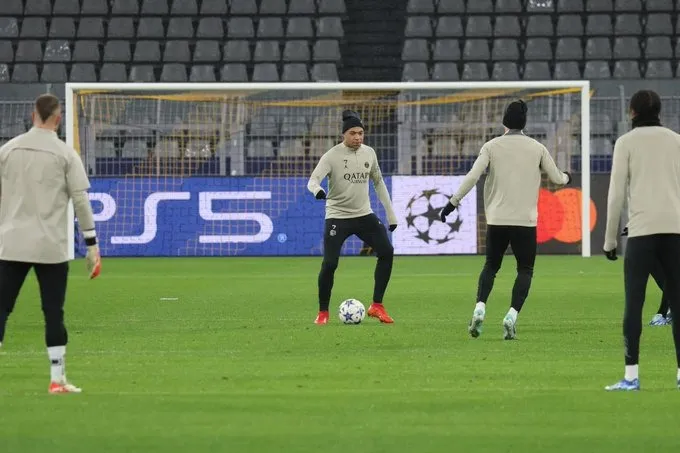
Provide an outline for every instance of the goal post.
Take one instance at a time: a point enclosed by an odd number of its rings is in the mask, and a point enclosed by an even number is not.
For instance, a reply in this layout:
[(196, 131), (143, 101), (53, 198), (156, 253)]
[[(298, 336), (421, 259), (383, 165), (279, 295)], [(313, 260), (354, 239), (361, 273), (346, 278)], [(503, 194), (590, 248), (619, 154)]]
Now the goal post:
[[(582, 257), (591, 256), (590, 89), (589, 81), (552, 81), (458, 82), (210, 83), (66, 83), (65, 88), (65, 133), (67, 143), (80, 152), (95, 187), (91, 199), (97, 202), (95, 215), (104, 255), (129, 256), (193, 256), (317, 254), (321, 251), (320, 234), (305, 230), (311, 216), (323, 218), (323, 211), (312, 205), (313, 213), (301, 212), (307, 205), (305, 182), (322, 152), (340, 141), (341, 112), (345, 109), (359, 110), (366, 126), (366, 144), (375, 148), (393, 198), (398, 184), (409, 184), (407, 177), (426, 179), (466, 173), (479, 150), (479, 144), (502, 133), (501, 112), (510, 100), (521, 97), (529, 102), (527, 133), (545, 144), (561, 168), (572, 170), (572, 158), (580, 156), (580, 211), (570, 214), (569, 243), (577, 243)], [(404, 254), (432, 253), (437, 254), (456, 253), (451, 234), (419, 231), (412, 218), (403, 227), (412, 228), (422, 247), (404, 248)], [(481, 218), (475, 227), (475, 254), (483, 251), (485, 226), (481, 209), (470, 207)], [(380, 216), (384, 212), (372, 192), (372, 206)], [(410, 208), (418, 202), (415, 197), (397, 207)], [(69, 238), (76, 240), (71, 224)], [(434, 178), (427, 184), (440, 184)], [(408, 228), (397, 228), (400, 235)], [(440, 187), (449, 191), (456, 187)]]

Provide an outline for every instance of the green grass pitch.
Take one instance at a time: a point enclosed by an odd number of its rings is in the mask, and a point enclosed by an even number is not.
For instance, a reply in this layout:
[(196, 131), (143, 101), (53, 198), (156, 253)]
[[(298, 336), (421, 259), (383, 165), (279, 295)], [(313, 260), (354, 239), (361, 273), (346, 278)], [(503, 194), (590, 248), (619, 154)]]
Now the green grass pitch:
[(11, 320), (0, 357), (0, 449), (4, 452), (348, 452), (611, 452), (670, 451), (679, 444), (674, 431), (680, 394), (674, 383), (676, 369), (670, 327), (648, 327), (661, 295), (651, 279), (644, 317), (641, 360), (641, 393), (607, 393), (602, 388), (623, 377), (621, 323), (623, 303), (622, 260), (612, 263), (602, 258), (539, 256), (530, 296), (519, 318), (517, 341), (502, 341), (501, 321), (508, 308), (515, 267), (514, 258), (507, 256), (489, 302), (483, 336), (471, 340), (466, 328), (474, 306), (477, 277), (483, 258), (475, 257), (397, 257), (385, 303), (396, 323), (385, 326), (370, 318), (358, 326), (343, 326), (335, 315), (340, 300), (352, 297), (371, 303), (374, 257), (342, 257), (336, 276), (330, 326), (320, 327), (311, 324), (316, 314), (316, 280), (321, 258), (105, 259), (101, 278), (88, 282), (82, 261), (73, 262), (66, 313), (70, 334), (66, 369), (71, 380), (83, 388), (83, 395), (47, 395), (49, 367), (43, 343), (42, 322), (34, 277), (29, 279)]

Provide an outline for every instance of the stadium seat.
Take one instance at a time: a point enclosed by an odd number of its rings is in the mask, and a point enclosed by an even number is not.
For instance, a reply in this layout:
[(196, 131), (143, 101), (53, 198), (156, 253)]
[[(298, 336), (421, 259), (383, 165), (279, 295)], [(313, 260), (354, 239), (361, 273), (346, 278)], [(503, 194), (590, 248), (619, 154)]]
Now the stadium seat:
[(473, 1), (468, 1), (467, 6), (467, 13), (488, 13), (493, 11), (493, 5), (491, 0), (475, 0)]
[(407, 18), (405, 33), (405, 38), (428, 38), (432, 36), (432, 27), (429, 16), (412, 16)]
[(5, 63), (1, 63), (3, 64), (0, 64), (0, 83), (6, 83), (11, 81), (9, 65)]
[(171, 63), (169, 64), (165, 64), (162, 69), (160, 79), (161, 82), (186, 82), (187, 78), (186, 65), (179, 63)]
[(294, 17), (289, 19), (286, 28), (286, 37), (290, 39), (291, 38), (310, 38), (314, 36), (311, 19), (307, 17)]
[(606, 14), (590, 14), (586, 19), (586, 35), (590, 36), (603, 35), (610, 36), (614, 31), (612, 24), (612, 19), (610, 15)]
[(660, 59), (671, 59), (673, 55), (670, 36), (651, 36), (646, 38), (644, 46), (645, 52), (645, 58), (649, 60)]
[(228, 63), (222, 66), (220, 73), (220, 80), (223, 82), (248, 82), (248, 77), (245, 64), (239, 63)]
[(255, 34), (252, 20), (248, 17), (232, 17), (228, 20), (227, 27), (227, 33), (228, 37), (233, 38), (254, 38)]
[(97, 77), (95, 69), (95, 65), (90, 63), (77, 63), (72, 65), (69, 77), (69, 81), (74, 82), (97, 82)]
[[(493, 29), (491, 23), (491, 18), (488, 16), (470, 16), (467, 21), (465, 30), (466, 37), (489, 37), (493, 36)], [(480, 0), (476, 0), (475, 3)]]
[(73, 39), (76, 34), (76, 29), (75, 24), (73, 18), (69, 17), (54, 17), (51, 21), (49, 30), (48, 37), (52, 39)]
[(435, 6), (432, 0), (408, 0), (407, 7), (407, 14), (430, 14), (435, 12)]
[(0, 40), (0, 62), (6, 63), (10, 63), (14, 61), (14, 50), (10, 41), (4, 40)]
[(613, 57), (620, 60), (629, 59), (638, 59), (641, 57), (640, 42), (639, 37), (626, 36), (628, 37), (617, 37), (614, 42)]
[(19, 63), (14, 65), (13, 69), (12, 78), (12, 82), (17, 83), (34, 83), (39, 81), (38, 73), (36, 65), (31, 63)]
[(251, 140), (248, 145), (247, 150), (247, 157), (254, 158), (270, 158), (274, 157), (274, 148), (271, 140)]
[(639, 65), (636, 60), (623, 60), (619, 61), (616, 61), (614, 65), (613, 77), (619, 79), (637, 79), (641, 78), (641, 74)]
[(556, 34), (558, 37), (577, 36), (581, 37), (584, 33), (584, 29), (582, 20), (580, 16), (576, 15), (559, 15), (558, 18), (556, 30)]
[(189, 46), (189, 42), (183, 40), (179, 40), (175, 41), (166, 41), (163, 56), (163, 62), (183, 63), (187, 63), (191, 62), (192, 58), (191, 53)]
[(645, 5), (645, 9), (648, 11), (657, 11), (670, 12), (674, 10), (673, 0), (646, 0)]
[(45, 19), (42, 17), (27, 17), (23, 19), (21, 28), (20, 37), (21, 39), (30, 38), (43, 38), (47, 36), (47, 28)]
[(517, 61), (521, 57), (517, 40), (509, 39), (497, 39), (493, 41), (491, 53), (491, 59), (494, 61)]
[(645, 72), (645, 78), (650, 79), (672, 78), (673, 74), (671, 62), (667, 60), (649, 60), (646, 65)]
[(452, 14), (461, 15), (465, 13), (465, 0), (439, 0), (437, 7), (437, 14)]
[(439, 18), (436, 27), (436, 35), (438, 38), (455, 37), (464, 37), (464, 30), (461, 18), (456, 16), (444, 16)]
[(586, 11), (591, 12), (591, 11), (604, 12), (610, 12), (614, 9), (612, 0), (588, 0), (585, 2), (586, 6)]
[(583, 0), (557, 0), (557, 13), (576, 13), (583, 12), (584, 10), (583, 4)]
[(588, 79), (607, 79), (611, 77), (611, 73), (609, 65), (607, 61), (596, 60), (586, 61), (584, 68), (583, 74), (583, 78)]
[(44, 65), (41, 72), (40, 81), (44, 83), (64, 83), (68, 81), (68, 77), (65, 64), (60, 63), (50, 63)]
[(193, 57), (193, 61), (202, 63), (205, 62), (217, 62), (221, 60), (222, 56), (219, 45), (218, 41), (198, 41), (195, 47)]
[(590, 38), (586, 40), (585, 55), (586, 59), (593, 60), (604, 59), (608, 59), (612, 58), (612, 53), (611, 44), (609, 38), (597, 37), (599, 38)]
[(342, 15), (346, 13), (346, 6), (344, 0), (318, 0), (318, 14), (323, 15), (335, 15), (337, 14)]
[(85, 38), (102, 39), (105, 35), (103, 19), (100, 17), (82, 17), (79, 22), (77, 32), (77, 38)]
[(213, 66), (207, 65), (193, 65), (191, 68), (189, 79), (190, 82), (216, 82), (215, 70)]
[(542, 15), (534, 15), (529, 17), (526, 28), (526, 35), (529, 37), (537, 36), (540, 37), (553, 37), (554, 31), (552, 20), (550, 16)]
[(558, 61), (555, 65), (554, 75), (554, 79), (559, 80), (577, 80), (581, 78), (581, 75), (577, 61)]
[(130, 62), (132, 53), (131, 55), (130, 45), (128, 41), (121, 41), (110, 41), (105, 44), (104, 49), (104, 55), (103, 60), (106, 62)]
[(162, 21), (160, 17), (142, 17), (139, 21), (137, 29), (137, 35), (136, 35), (138, 39), (161, 39), (165, 38), (165, 33)]
[(306, 64), (302, 63), (288, 63), (283, 66), (283, 68), (281, 80), (284, 82), (305, 82), (309, 81), (309, 73)]
[(261, 0), (260, 5), (260, 9), (259, 11), (260, 15), (285, 15), (287, 6), (286, 5), (286, 0)]
[(555, 60), (578, 60), (583, 58), (583, 53), (581, 41), (579, 38), (559, 38), (557, 42), (555, 53)]
[(136, 41), (135, 50), (133, 56), (133, 61), (138, 62), (156, 62), (161, 60), (161, 56), (160, 45), (158, 41), (142, 40)]
[(2, 9), (3, 11), (3, 15), (17, 16), (21, 16), (23, 13), (23, 7), (22, 0), (3, 0), (3, 5)]
[(430, 79), (427, 64), (423, 62), (409, 62), (404, 64), (402, 72), (402, 81), (427, 81)]
[(614, 8), (616, 12), (635, 12), (642, 11), (642, 4), (641, 0), (616, 0)]
[(25, 0), (24, 15), (29, 16), (33, 15), (50, 17), (52, 10), (51, 0)]
[(99, 82), (127, 82), (127, 75), (125, 65), (121, 63), (109, 63), (107, 62), (102, 65), (100, 69), (100, 73)]
[(311, 75), (312, 81), (319, 82), (333, 82), (339, 80), (338, 76), (337, 67), (335, 63), (319, 63), (312, 66)]
[(638, 35), (642, 34), (642, 28), (640, 20), (640, 16), (636, 14), (621, 14), (616, 16), (615, 20), (614, 33), (617, 35)]
[(322, 38), (340, 38), (344, 37), (344, 31), (342, 23), (340, 17), (322, 17), (318, 20), (317, 27), (317, 37)]
[(521, 36), (521, 29), (518, 17), (514, 16), (497, 16), (495, 22), (493, 33), (493, 37), (517, 37)]
[(424, 39), (406, 39), (403, 47), (401, 57), (403, 61), (428, 61), (430, 58), (430, 53), (427, 41)]
[(182, 16), (193, 16), (197, 15), (198, 11), (196, 0), (172, 0), (172, 5), (170, 13), (171, 15)]
[(495, 14), (516, 13), (522, 13), (522, 5), (521, 0), (496, 0), (495, 9)]
[(288, 14), (294, 15), (297, 14), (316, 14), (316, 5), (314, 0), (289, 0)]
[(281, 58), (280, 49), (280, 45), (278, 41), (270, 40), (258, 40), (256, 43), (253, 58), (254, 61), (259, 62), (278, 62)]
[(456, 61), (460, 60), (461, 56), (460, 45), (457, 39), (438, 39), (435, 43), (432, 58), (435, 61)]
[(516, 62), (506, 61), (503, 62), (495, 62), (493, 65), (491, 79), (495, 81), (505, 81), (503, 80), (512, 81), (519, 80), (519, 74)]
[(527, 60), (552, 60), (553, 56), (549, 38), (528, 38), (526, 41), (526, 46), (524, 52), (524, 58)]
[(216, 16), (223, 17), (227, 15), (228, 9), (227, 0), (203, 0), (201, 4), (200, 15)]
[(276, 82), (280, 81), (279, 72), (276, 64), (272, 63), (258, 63), (253, 66), (253, 71), (252, 82)]
[(664, 13), (653, 13), (647, 15), (647, 20), (644, 29), (645, 35), (651, 36), (652, 35), (673, 35), (673, 27), (671, 21), (671, 15)]
[(251, 62), (251, 56), (249, 43), (247, 41), (239, 40), (235, 40), (233, 41), (227, 41), (224, 46), (223, 56), (225, 61), (242, 62)]
[(337, 40), (318, 40), (314, 43), (313, 50), (313, 61), (339, 61), (341, 58), (339, 44)]
[(438, 62), (434, 64), (432, 71), (432, 81), (456, 81), (460, 80), (460, 76), (458, 68), (456, 63), (449, 61), (443, 62)]
[(80, 40), (82, 41), (76, 41), (74, 45), (74, 49), (72, 53), (72, 60), (75, 62), (99, 62), (100, 58), (99, 45), (97, 41)]
[(46, 43), (45, 48), (43, 60), (47, 62), (69, 62), (71, 59), (71, 52), (69, 42), (65, 40), (51, 40)]
[[(111, 8), (111, 15), (131, 16), (136, 16), (139, 12), (139, 7), (138, 0), (113, 0)], [(88, 0), (83, 3), (87, 3)]]
[(15, 38), (19, 36), (19, 29), (17, 20), (13, 17), (0, 17), (0, 39), (9, 38)]
[(284, 30), (282, 20), (280, 17), (265, 17), (259, 19), (257, 34), (258, 39), (265, 38), (282, 38), (284, 35)]
[(134, 39), (135, 33), (134, 24), (132, 18), (128, 17), (114, 17), (109, 20), (107, 31), (107, 35), (110, 40), (112, 38), (117, 39)]
[(199, 39), (211, 38), (212, 39), (222, 39), (224, 36), (224, 25), (222, 19), (218, 17), (205, 17), (200, 19), (196, 33), (196, 37)]
[(305, 62), (309, 61), (311, 59), (309, 46), (307, 41), (303, 40), (289, 40), (285, 42), (283, 56), (283, 60), (287, 62), (296, 62), (300, 61)]
[(17, 45), (15, 57), (15, 61), (20, 62), (37, 62), (42, 60), (43, 55), (41, 43), (40, 41), (32, 40), (21, 40)]
[(167, 0), (140, 0), (141, 5), (141, 15), (168, 15), (169, 11)]
[(465, 41), (463, 49), (463, 60), (476, 60), (480, 61), (485, 60), (490, 60), (490, 55), (489, 46), (487, 40), (481, 39), (469, 39)]
[(156, 82), (156, 77), (154, 73), (153, 66), (149, 65), (133, 65), (130, 71), (129, 78), (129, 82)]
[(236, 1), (231, 1), (230, 6), (229, 15), (242, 15), (255, 16), (257, 13), (257, 6), (255, 0), (240, 0)]
[(463, 69), (461, 79), (464, 81), (485, 81), (489, 79), (488, 67), (486, 63), (478, 62), (474, 62), (470, 63), (465, 63)]
[(177, 39), (181, 38), (190, 39), (194, 37), (194, 29), (192, 19), (187, 17), (174, 17), (169, 20), (166, 36), (169, 39)]
[(526, 63), (524, 70), (523, 77), (524, 80), (549, 80), (552, 78), (549, 65), (547, 61), (531, 61)]

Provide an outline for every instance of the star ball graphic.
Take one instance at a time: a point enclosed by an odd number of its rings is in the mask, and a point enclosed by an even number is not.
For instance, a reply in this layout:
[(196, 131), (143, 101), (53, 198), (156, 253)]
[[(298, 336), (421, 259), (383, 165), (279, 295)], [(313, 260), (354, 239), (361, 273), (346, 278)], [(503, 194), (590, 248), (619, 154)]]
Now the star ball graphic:
[(415, 237), (426, 244), (444, 244), (456, 238), (457, 233), (459, 232), (463, 223), (458, 210), (454, 210), (447, 218), (447, 223), (442, 223), (440, 219), (440, 212), (450, 199), (451, 195), (442, 193), (437, 189), (425, 189), (411, 197), (406, 207), (406, 225), (408, 229), (414, 228)]

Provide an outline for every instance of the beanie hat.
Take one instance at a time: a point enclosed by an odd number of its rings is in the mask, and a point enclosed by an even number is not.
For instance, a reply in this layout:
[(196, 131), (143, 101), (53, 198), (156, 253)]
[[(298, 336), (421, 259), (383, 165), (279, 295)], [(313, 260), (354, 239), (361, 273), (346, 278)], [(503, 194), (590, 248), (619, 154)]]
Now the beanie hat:
[(510, 103), (507, 107), (504, 114), (502, 124), (509, 129), (522, 130), (526, 126), (527, 116), (526, 116), (528, 108), (526, 104), (521, 99)]
[(342, 130), (343, 135), (348, 129), (354, 127), (359, 127), (364, 128), (358, 113), (350, 110), (344, 110), (342, 116), (343, 121)]

